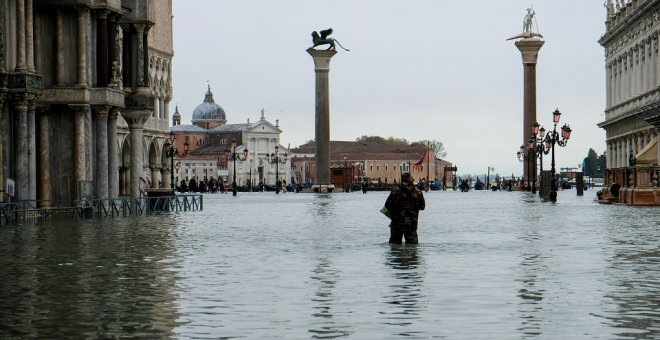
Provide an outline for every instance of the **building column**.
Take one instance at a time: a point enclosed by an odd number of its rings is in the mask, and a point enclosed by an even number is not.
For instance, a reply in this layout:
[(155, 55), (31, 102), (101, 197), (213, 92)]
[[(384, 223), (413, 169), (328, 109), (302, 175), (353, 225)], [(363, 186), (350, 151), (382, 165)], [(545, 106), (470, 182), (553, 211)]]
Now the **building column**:
[(50, 174), (51, 166), (50, 157), (51, 153), (50, 142), (50, 121), (48, 112), (48, 108), (40, 108), (39, 113), (39, 143), (40, 147), (39, 158), (39, 197), (42, 207), (48, 207), (52, 205), (52, 180)]
[(136, 68), (137, 72), (137, 88), (144, 88), (149, 86), (148, 77), (148, 44), (147, 46), (148, 41), (147, 37), (150, 26), (143, 24), (133, 24), (136, 30), (137, 44), (137, 63)]
[(16, 14), (17, 18), (16, 27), (17, 48), (16, 63), (15, 71), (18, 72), (27, 71), (26, 60), (26, 15), (25, 0), (16, 0)]
[(660, 128), (656, 128), (656, 135), (658, 138), (657, 154), (656, 163), (654, 164), (660, 165)]
[[(7, 137), (8, 133), (7, 128), (7, 114), (4, 109), (6, 94), (0, 91), (0, 188), (5, 188), (5, 180), (7, 172), (7, 167), (9, 163), (6, 157)], [(4, 200), (5, 196), (0, 194), (0, 200)], [(0, 17), (4, 14), (0, 8)], [(0, 19), (0, 23), (2, 23), (2, 19)], [(0, 49), (0, 53), (2, 53), (2, 49)], [(0, 69), (2, 64), (0, 62)], [(0, 33), (0, 38), (2, 35)], [(1, 43), (1, 37), (0, 40)]]
[(130, 135), (130, 198), (140, 198), (140, 181), (143, 176), (144, 161), (143, 152), (143, 134), (144, 124), (150, 116), (152, 112), (144, 110), (146, 111), (122, 111), (121, 114), (129, 125)]
[(89, 10), (85, 7), (81, 6), (82, 7), (78, 7), (78, 33), (77, 56), (78, 57), (77, 80), (76, 87), (80, 87), (84, 88), (87, 87), (87, 22)]
[(167, 96), (165, 97), (164, 106), (164, 115), (165, 125), (166, 127), (169, 126), (170, 118), (169, 106), (171, 99), (171, 97)]
[(27, 70), (33, 73), (35, 72), (34, 45), (33, 6), (33, 0), (25, 0), (26, 2), (25, 13), (26, 33), (26, 48)]
[[(7, 71), (5, 68), (6, 54), (6, 48), (0, 48), (0, 72), (3, 73)], [(0, 6), (0, 27), (6, 27), (6, 17), (7, 15), (5, 6)], [(6, 40), (4, 34), (0, 34), (0, 46), (6, 46)], [(4, 189), (4, 184), (3, 180), (4, 176), (0, 176), (0, 183)], [(0, 105), (5, 100), (0, 98)]]
[[(330, 109), (329, 86), (329, 68), (331, 59), (337, 52), (334, 50), (315, 50), (310, 48), (306, 51), (312, 56), (315, 67), (315, 130), (316, 152), (317, 175), (315, 184), (322, 186), (331, 184), (329, 151), (330, 141)], [(319, 186), (319, 191), (323, 190)]]
[(611, 84), (612, 80), (611, 71), (611, 66), (608, 64), (606, 64), (606, 69), (605, 67), (606, 75), (606, 109), (607, 109), (612, 106), (611, 105)]
[(620, 168), (621, 166), (621, 153), (622, 145), (620, 137), (615, 140), (615, 156), (616, 154), (615, 163), (615, 168)]
[(108, 117), (109, 107), (102, 105), (100, 106), (94, 106), (96, 122), (96, 173), (96, 197), (102, 199), (109, 198), (109, 175), (108, 132)]
[(607, 140), (606, 143), (606, 167), (607, 169), (611, 168), (611, 160), (612, 152), (611, 141)]
[[(523, 132), (522, 145), (526, 145), (532, 133), (532, 124), (537, 121), (536, 114), (536, 66), (539, 52), (545, 41), (535, 38), (523, 38), (514, 43), (521, 53), (524, 70), (524, 87), (522, 131)], [(537, 169), (536, 162), (523, 162), (523, 176), (524, 180), (529, 181), (528, 174), (537, 174)]]
[(166, 158), (164, 162), (162, 162), (162, 165), (160, 169), (160, 175), (161, 179), (162, 179), (160, 188), (171, 189), (171, 167), (169, 163), (168, 164), (169, 158)]
[(28, 102), (27, 98), (23, 97), (21, 98), (16, 98), (13, 104), (14, 114), (16, 122), (15, 161), (14, 167), (15, 185), (15, 196), (17, 200), (29, 200), (29, 160), (28, 137)]
[(154, 165), (149, 167), (151, 178), (151, 183), (150, 187), (153, 188), (159, 188), (160, 186), (159, 182), (161, 182), (160, 179), (160, 167), (156, 165)]
[(107, 125), (107, 141), (108, 163), (108, 197), (113, 198), (117, 198), (119, 195), (119, 173), (118, 150), (117, 119), (118, 121), (118, 107), (112, 107), (109, 111)]
[(31, 97), (28, 101), (27, 122), (27, 138), (28, 146), (27, 144), (28, 154), (28, 200), (37, 200), (37, 176), (36, 133), (36, 119), (35, 115), (36, 105), (36, 99)]
[[(87, 181), (86, 164), (85, 149), (86, 119), (87, 112), (89, 109), (89, 105), (69, 105), (74, 112), (74, 172), (74, 176), (77, 189), (84, 189), (81, 185)], [(83, 197), (89, 197), (92, 193), (87, 192), (84, 190), (85, 192), (81, 191), (76, 193), (76, 199), (80, 199)]]
[(60, 87), (65, 85), (65, 66), (64, 64), (65, 60), (64, 53), (65, 47), (64, 38), (64, 21), (62, 13), (60, 9), (56, 10), (55, 26), (55, 51), (56, 49), (55, 57), (55, 74), (54, 85)]

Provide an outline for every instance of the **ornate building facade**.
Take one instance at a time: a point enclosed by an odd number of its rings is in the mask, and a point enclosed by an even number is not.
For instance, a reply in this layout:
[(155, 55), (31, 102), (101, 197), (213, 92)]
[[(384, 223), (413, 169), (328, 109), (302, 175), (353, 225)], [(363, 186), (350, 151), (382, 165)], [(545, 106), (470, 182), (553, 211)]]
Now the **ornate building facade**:
[(172, 0), (151, 1), (143, 0), (5, 0), (0, 3), (0, 130), (0, 186), (5, 189), (8, 183), (15, 183), (13, 197), (17, 200), (40, 200), (40, 205), (61, 204), (88, 197), (106, 198), (124, 195), (138, 197), (148, 175), (164, 179), (155, 182), (167, 186), (164, 174), (169, 172), (163, 150), (163, 144), (169, 129), (169, 113), (167, 108), (172, 95), (171, 67), (173, 54), (172, 37)]
[(621, 1), (607, 0), (607, 10), (606, 31), (599, 41), (605, 49), (606, 79), (606, 99), (605, 120), (597, 125), (606, 130), (607, 184), (616, 184), (611, 196), (613, 200), (622, 203), (640, 205), (660, 205), (660, 171), (658, 167), (660, 160), (660, 150), (658, 146), (658, 132), (660, 128), (660, 56), (658, 52), (658, 41), (660, 33), (660, 0), (635, 0)]
[[(174, 178), (177, 184), (194, 178), (197, 183), (215, 178), (232, 183), (235, 175), (237, 185), (241, 187), (254, 187), (260, 183), (275, 186), (276, 176), (281, 180), (289, 178), (291, 171), (291, 162), (289, 158), (284, 161), (284, 155), (289, 151), (279, 143), (281, 131), (278, 120), (274, 125), (265, 119), (265, 110), (261, 110), (261, 118), (252, 124), (248, 118), (246, 123), (227, 124), (227, 118), (224, 109), (216, 103), (209, 86), (202, 103), (193, 110), (191, 125), (181, 125), (181, 117), (177, 108), (172, 118), (173, 125), (171, 131), (174, 135), (177, 147), (174, 163)], [(235, 164), (229, 160), (226, 154), (226, 150), (234, 151), (242, 157)], [(269, 162), (271, 154), (275, 153), (277, 147), (282, 163)], [(242, 158), (245, 149), (249, 150), (247, 158)], [(234, 141), (236, 148), (232, 149)]]

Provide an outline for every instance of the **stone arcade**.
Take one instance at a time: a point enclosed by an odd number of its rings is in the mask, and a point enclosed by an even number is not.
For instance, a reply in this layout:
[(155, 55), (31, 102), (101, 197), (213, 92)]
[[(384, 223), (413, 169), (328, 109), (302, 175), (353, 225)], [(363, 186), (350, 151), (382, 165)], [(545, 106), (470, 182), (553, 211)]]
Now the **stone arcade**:
[(172, 0), (149, 1), (139, 0), (95, 0), (83, 1), (61, 0), (5, 0), (0, 3), (0, 131), (0, 187), (4, 189), (9, 178), (15, 181), (15, 200), (40, 200), (39, 205), (69, 204), (74, 200), (87, 197), (105, 198), (123, 195), (138, 197), (147, 182), (145, 178), (162, 179), (150, 181), (153, 187), (169, 187), (169, 168), (162, 149), (168, 131), (169, 113), (167, 108), (172, 94), (171, 72), (172, 48)]

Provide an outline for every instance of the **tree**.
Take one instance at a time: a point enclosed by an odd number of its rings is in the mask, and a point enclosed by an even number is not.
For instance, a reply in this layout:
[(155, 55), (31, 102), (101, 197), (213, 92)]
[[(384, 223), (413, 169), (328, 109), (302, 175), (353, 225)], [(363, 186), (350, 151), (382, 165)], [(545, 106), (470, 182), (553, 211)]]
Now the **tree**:
[(355, 139), (358, 142), (371, 142), (388, 145), (393, 147), (397, 147), (408, 146), (409, 142), (405, 139), (401, 138), (389, 137), (386, 139), (382, 137), (378, 136), (368, 136), (364, 135)]
[(598, 156), (596, 152), (592, 149), (590, 148), (587, 156), (584, 160), (583, 163), (584, 165), (583, 172), (584, 176), (597, 177), (598, 173)]
[(423, 140), (416, 143), (426, 145), (424, 146), (428, 145), (430, 149), (432, 149), (436, 158), (442, 159), (446, 157), (447, 153), (442, 142), (434, 140)]
[(603, 153), (603, 154), (599, 156), (598, 161), (597, 177), (604, 177), (604, 173), (606, 169), (607, 165), (606, 160), (606, 152)]

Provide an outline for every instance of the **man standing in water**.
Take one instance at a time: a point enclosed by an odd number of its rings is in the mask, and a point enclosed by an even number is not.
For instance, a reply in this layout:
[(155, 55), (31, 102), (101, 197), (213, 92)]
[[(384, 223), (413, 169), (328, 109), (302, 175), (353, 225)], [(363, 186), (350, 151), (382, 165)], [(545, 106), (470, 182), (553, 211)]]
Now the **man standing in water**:
[(425, 201), (422, 192), (415, 187), (412, 177), (409, 173), (403, 173), (401, 177), (400, 185), (393, 188), (385, 203), (385, 207), (389, 212), (391, 220), (390, 228), (391, 234), (389, 241), (390, 244), (402, 244), (402, 238), (405, 238), (406, 244), (418, 244), (417, 228), (418, 224), (418, 212), (425, 209)]

